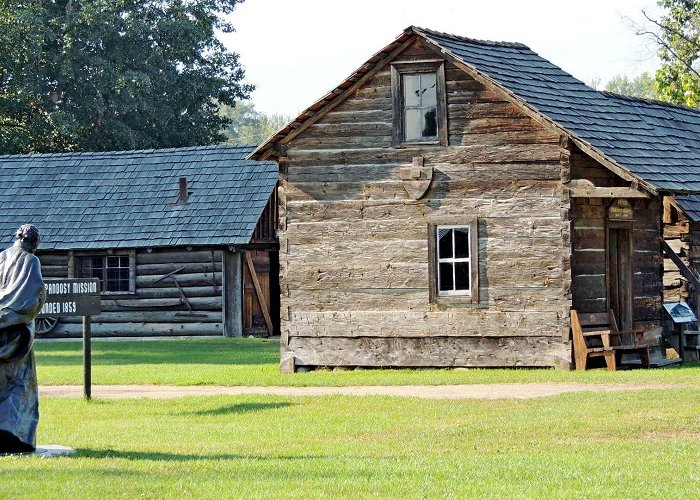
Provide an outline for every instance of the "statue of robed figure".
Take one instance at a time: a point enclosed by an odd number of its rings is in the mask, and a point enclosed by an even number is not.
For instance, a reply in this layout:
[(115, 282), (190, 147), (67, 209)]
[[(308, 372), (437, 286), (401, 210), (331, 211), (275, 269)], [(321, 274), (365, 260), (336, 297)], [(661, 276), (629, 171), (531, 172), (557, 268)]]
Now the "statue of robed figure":
[(39, 418), (38, 405), (38, 388), (33, 350), (34, 320), (40, 312), (45, 300), (45, 291), (39, 259), (33, 254), (41, 241), (36, 226), (24, 224), (16, 232), (14, 245), (0, 253), (0, 453), (34, 452), (36, 445), (36, 430)]

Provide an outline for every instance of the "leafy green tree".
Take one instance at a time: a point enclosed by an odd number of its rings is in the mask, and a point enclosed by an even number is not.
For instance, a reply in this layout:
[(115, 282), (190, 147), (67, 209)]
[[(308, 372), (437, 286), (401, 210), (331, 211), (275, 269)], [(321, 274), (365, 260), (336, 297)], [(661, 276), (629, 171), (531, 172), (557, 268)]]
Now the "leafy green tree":
[(289, 117), (281, 114), (272, 114), (270, 115), (257, 111), (252, 103), (239, 101), (234, 107), (223, 105), (221, 111), (222, 115), (229, 119), (230, 123), (227, 128), (225, 133), (227, 137), (226, 142), (233, 144), (243, 144), (247, 145), (258, 144), (268, 138), (277, 131), (289, 121)]
[(234, 28), (224, 18), (243, 0), (0, 0), (0, 153), (43, 152), (74, 150), (108, 150), (187, 146), (222, 142), (228, 119), (218, 111), (220, 104), (234, 106), (235, 101), (248, 98), (253, 86), (243, 83), (244, 73), (237, 54), (227, 50), (217, 38), (217, 32), (230, 32)]
[(615, 75), (606, 85), (605, 90), (611, 92), (627, 96), (648, 99), (659, 99), (659, 93), (656, 85), (656, 81), (647, 71), (631, 79), (626, 75)]
[(658, 0), (658, 5), (663, 9), (663, 14), (659, 19), (655, 19), (643, 12), (648, 21), (652, 23), (654, 29), (637, 28), (639, 34), (649, 35), (659, 46), (658, 54), (661, 60), (661, 67), (656, 74), (656, 79), (661, 99), (667, 101), (692, 107), (698, 107), (700, 102), (700, 3), (696, 0)]

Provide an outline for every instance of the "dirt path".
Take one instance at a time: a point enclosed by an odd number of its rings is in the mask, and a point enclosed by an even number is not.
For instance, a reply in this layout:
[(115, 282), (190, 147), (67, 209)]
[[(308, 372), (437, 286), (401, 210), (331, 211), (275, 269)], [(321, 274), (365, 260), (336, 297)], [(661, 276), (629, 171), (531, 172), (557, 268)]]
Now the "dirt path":
[[(288, 396), (318, 396), (333, 395), (362, 396), (373, 395), (426, 398), (431, 399), (499, 399), (511, 398), (524, 399), (544, 397), (570, 392), (581, 392), (588, 391), (601, 392), (680, 388), (689, 386), (678, 384), (626, 384), (618, 383), (596, 384), (570, 383), (499, 383), (493, 384), (422, 386), (360, 386), (338, 387), (267, 387), (179, 386), (131, 385), (127, 386), (107, 385), (96, 385), (92, 387), (92, 398), (116, 399), (121, 398), (152, 398), (157, 399), (190, 396), (229, 395), (243, 395), (250, 394)], [(39, 392), (42, 397), (82, 397), (82, 386), (41, 386)]]

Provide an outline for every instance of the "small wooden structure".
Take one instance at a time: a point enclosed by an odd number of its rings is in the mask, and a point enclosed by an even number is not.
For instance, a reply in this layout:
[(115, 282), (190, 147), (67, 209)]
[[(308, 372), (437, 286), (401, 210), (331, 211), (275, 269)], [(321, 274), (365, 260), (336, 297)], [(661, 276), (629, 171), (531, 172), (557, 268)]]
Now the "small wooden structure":
[[(276, 185), (278, 176), (275, 163), (246, 161), (251, 147), (213, 146), (209, 147), (140, 151), (53, 154), (0, 157), (0, 234), (5, 234), (9, 245), (14, 229), (21, 223), (35, 223), (43, 236), (39, 252), (44, 278), (99, 278), (102, 292), (102, 313), (91, 318), (93, 336), (223, 335), (232, 336), (252, 335), (267, 336), (279, 333), (278, 257)], [(64, 318), (46, 336), (61, 337), (81, 335), (80, 318)]]
[(606, 313), (588, 313), (580, 316), (576, 310), (571, 309), (571, 324), (573, 340), (575, 366), (577, 370), (585, 370), (588, 366), (589, 358), (604, 357), (608, 370), (617, 370), (622, 364), (622, 355), (635, 354), (639, 356), (642, 367), (649, 367), (649, 348), (643, 338), (643, 333), (636, 331), (622, 331), (617, 328), (617, 322), (612, 309)]
[(276, 161), (279, 166), (280, 255), (282, 368), (290, 372), (301, 366), (571, 366), (572, 356), (569, 309), (590, 313), (615, 312), (621, 330), (653, 331), (660, 326), (663, 288), (662, 217), (665, 198), (690, 190), (700, 193), (700, 112), (659, 103), (626, 98), (593, 90), (520, 44), (474, 40), (411, 26), (335, 88), (254, 151), (251, 159)]

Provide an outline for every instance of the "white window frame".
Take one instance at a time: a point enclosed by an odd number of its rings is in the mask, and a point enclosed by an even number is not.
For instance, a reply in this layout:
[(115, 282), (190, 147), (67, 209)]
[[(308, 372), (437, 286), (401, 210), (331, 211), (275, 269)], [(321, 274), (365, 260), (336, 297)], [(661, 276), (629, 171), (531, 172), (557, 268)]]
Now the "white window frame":
[[(471, 296), (472, 288), (472, 246), (471, 242), (472, 234), (472, 228), (468, 225), (437, 225), (435, 236), (436, 242), (435, 255), (437, 283), (437, 292), (439, 296)], [(456, 255), (455, 248), (455, 229), (466, 230), (467, 234), (467, 244), (469, 251), (469, 257), (460, 257), (440, 258), (439, 253), (439, 234), (440, 230), (452, 230), (452, 255)], [(453, 289), (456, 283), (455, 268), (455, 263), (469, 263), (469, 289)], [(452, 264), (452, 276), (453, 290), (441, 290), (440, 282), (441, 282), (440, 264), (447, 263)]]
[[(428, 294), (430, 303), (440, 307), (464, 307), (468, 305), (476, 307), (486, 307), (480, 303), (479, 250), (479, 235), (478, 218), (453, 217), (431, 218), (428, 222), (428, 268), (429, 285)], [(470, 274), (469, 291), (465, 290), (440, 292), (438, 283), (439, 263), (463, 259), (464, 258), (450, 259), (439, 259), (438, 255), (439, 249), (438, 230), (443, 228), (453, 229), (458, 228), (469, 228), (468, 239), (470, 249), (469, 256)]]

